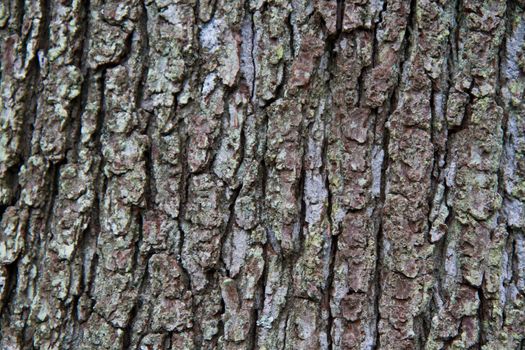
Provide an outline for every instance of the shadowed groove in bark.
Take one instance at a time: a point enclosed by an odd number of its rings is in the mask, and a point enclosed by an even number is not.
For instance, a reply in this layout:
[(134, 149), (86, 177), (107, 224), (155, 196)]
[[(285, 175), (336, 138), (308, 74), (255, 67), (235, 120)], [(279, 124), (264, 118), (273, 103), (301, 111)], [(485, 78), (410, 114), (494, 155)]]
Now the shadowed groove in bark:
[[(328, 219), (329, 227), (328, 231), (330, 243), (329, 262), (328, 266), (329, 272), (327, 280), (323, 303), (328, 312), (328, 318), (326, 328), (326, 332), (328, 339), (328, 349), (333, 349), (333, 344), (332, 333), (334, 317), (332, 313), (331, 299), (334, 288), (333, 284), (334, 276), (335, 261), (338, 248), (338, 239), (340, 234), (339, 229), (335, 230), (333, 220), (333, 203), (332, 192), (330, 186), (328, 164), (328, 143), (327, 126), (330, 122), (329, 118), (325, 118), (324, 125), (324, 141), (322, 151), (322, 172), (326, 177), (324, 186), (326, 187), (328, 205), (326, 214)], [(337, 52), (335, 51), (336, 45), (340, 44), (342, 35), (342, 29), (344, 16), (345, 4), (345, 0), (337, 0), (336, 17), (336, 33), (333, 35), (328, 35), (326, 39), (325, 49), (328, 53), (328, 62), (327, 67), (329, 78), (326, 83), (326, 91), (331, 91), (330, 86), (331, 81), (335, 73)], [(327, 106), (334, 102), (327, 101)], [(323, 114), (329, 115), (328, 112)]]
[[(253, 311), (254, 315), (254, 321), (252, 325), (250, 325), (250, 336), (249, 341), (251, 344), (251, 349), (257, 349), (257, 333), (258, 321), (265, 303), (267, 281), (268, 277), (268, 262), (267, 264), (268, 249), (272, 249), (270, 238), (270, 234), (265, 230), (266, 241), (263, 247), (263, 256), (265, 262), (261, 276), (257, 284), (258, 291), (256, 295), (256, 306)], [(265, 157), (267, 145), (268, 116), (264, 113), (263, 115), (262, 130), (258, 130), (257, 134), (260, 139), (262, 151), (261, 152), (260, 157), (257, 161), (260, 175), (258, 181), (261, 187), (261, 202), (258, 206), (262, 209), (266, 208), (266, 193), (268, 177), (268, 171)], [(261, 220), (266, 219), (261, 212)], [(252, 15), (252, 29), (253, 27), (253, 13)], [(253, 89), (252, 96), (252, 100), (255, 89)]]
[(336, 13), (336, 31), (338, 35), (341, 33), (344, 23), (343, 24), (344, 17), (345, 5), (345, 1), (343, 0), (336, 0), (337, 4)]
[(374, 349), (380, 349), (380, 341), (379, 324), (381, 317), (379, 306), (382, 292), (381, 287), (381, 272), (383, 268), (383, 257), (384, 253), (383, 240), (383, 209), (385, 201), (386, 191), (387, 171), (389, 164), (389, 155), (388, 151), (389, 143), (389, 134), (388, 129), (383, 126), (383, 137), (381, 145), (382, 150), (384, 153), (381, 169), (380, 189), (379, 202), (374, 210), (379, 213), (376, 217), (378, 222), (377, 226), (376, 241), (376, 255), (374, 281), (375, 281), (374, 290), (374, 297), (375, 321), (376, 325), (375, 330), (375, 338)]
[[(328, 277), (327, 286), (328, 286), (327, 290), (325, 294), (325, 300), (324, 302), (329, 312), (327, 326), (328, 345), (328, 349), (332, 349), (333, 345), (332, 335), (333, 317), (331, 310), (330, 300), (330, 296), (333, 290), (333, 272), (335, 260), (335, 256), (337, 251), (338, 237), (337, 235), (331, 237), (330, 250), (330, 260), (329, 269), (330, 273)], [(328, 202), (327, 215), (329, 216), (330, 230), (330, 235), (331, 233), (333, 223), (331, 219), (332, 211), (332, 206), (331, 202), (332, 196), (329, 187), (328, 178), (326, 181), (326, 186), (328, 190)]]

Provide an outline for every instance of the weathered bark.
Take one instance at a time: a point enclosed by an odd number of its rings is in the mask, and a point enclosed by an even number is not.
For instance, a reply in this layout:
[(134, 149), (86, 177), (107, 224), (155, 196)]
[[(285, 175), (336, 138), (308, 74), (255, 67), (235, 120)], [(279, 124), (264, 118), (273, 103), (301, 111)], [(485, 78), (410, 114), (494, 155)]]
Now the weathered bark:
[(2, 0), (0, 7), (0, 220), (0, 349), (525, 349), (525, 4), (524, 0), (291, 0), (122, 0)]

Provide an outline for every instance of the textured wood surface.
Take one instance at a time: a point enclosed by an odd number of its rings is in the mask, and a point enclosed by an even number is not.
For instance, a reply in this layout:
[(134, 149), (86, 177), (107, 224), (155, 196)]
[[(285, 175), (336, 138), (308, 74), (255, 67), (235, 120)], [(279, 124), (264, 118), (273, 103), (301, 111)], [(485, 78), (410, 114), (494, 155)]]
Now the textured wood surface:
[(129, 349), (152, 350), (201, 349), (525, 349), (525, 1), (521, 0), (123, 0), (1, 0), (0, 13), (0, 349)]

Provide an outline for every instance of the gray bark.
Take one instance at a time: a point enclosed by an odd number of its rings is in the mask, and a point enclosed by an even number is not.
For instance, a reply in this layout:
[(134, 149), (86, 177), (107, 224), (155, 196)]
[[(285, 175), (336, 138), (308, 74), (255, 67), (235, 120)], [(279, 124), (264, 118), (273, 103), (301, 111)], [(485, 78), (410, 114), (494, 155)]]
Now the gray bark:
[(0, 17), (0, 349), (441, 349), (525, 349), (525, 0), (491, 0), (198, 0), (1, 0)]

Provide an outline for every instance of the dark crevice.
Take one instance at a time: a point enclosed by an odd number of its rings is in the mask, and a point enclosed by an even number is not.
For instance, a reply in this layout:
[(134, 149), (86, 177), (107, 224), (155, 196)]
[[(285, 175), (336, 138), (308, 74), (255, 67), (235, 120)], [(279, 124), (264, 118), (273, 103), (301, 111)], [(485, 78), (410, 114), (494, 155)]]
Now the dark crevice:
[[(464, 20), (463, 16), (464, 16), (462, 9), (463, 9), (463, 0), (457, 0), (455, 4), (456, 4), (454, 16), (458, 20), (456, 20), (452, 36), (454, 45), (452, 45), (452, 53), (457, 55), (452, 55), (453, 62), (459, 65), (460, 40), (460, 30), (462, 26), (462, 21)], [(453, 79), (450, 84), (453, 85)]]
[(127, 323), (127, 326), (121, 331), (123, 331), (122, 340), (122, 350), (127, 350), (132, 349), (131, 344), (132, 344), (133, 326), (133, 321), (137, 315), (137, 311), (138, 307), (136, 303), (132, 308), (130, 312), (129, 319)]
[[(213, 348), (218, 348), (219, 341), (224, 339), (225, 327), (224, 321), (224, 317), (226, 309), (224, 300), (221, 295), (220, 304), (220, 309), (217, 314), (221, 316), (218, 322), (218, 327), (217, 325), (218, 330), (216, 334), (215, 334), (213, 338), (212, 343)], [(220, 287), (217, 282), (216, 284), (219, 289)]]
[(306, 174), (305, 160), (308, 152), (308, 135), (311, 135), (311, 130), (313, 126), (313, 122), (303, 119), (301, 123), (301, 142), (302, 140), (301, 149), (301, 169), (298, 183), (297, 184), (295, 196), (298, 200), (299, 214), (298, 222), (299, 228), (298, 237), (292, 237), (293, 241), (294, 261), (292, 266), (295, 266), (300, 256), (299, 252), (304, 251), (305, 232), (304, 231), (306, 225), (305, 221), (306, 215), (305, 188)]
[[(518, 287), (520, 280), (520, 270), (521, 272), (520, 254), (518, 244), (518, 236), (521, 236), (520, 240), (525, 240), (523, 233), (518, 230), (512, 230), (513, 236), (512, 254), (511, 271), (511, 283)], [(521, 290), (520, 293), (525, 294)]]
[(510, 278), (513, 276), (509, 276), (508, 273), (512, 269), (513, 251), (513, 230), (507, 224), (505, 228), (506, 232), (505, 243), (503, 247), (502, 254), (507, 254), (506, 264), (502, 266), (505, 273), (505, 277), (502, 283), (505, 289), (505, 295), (506, 299), (502, 307), (502, 315), (501, 320), (502, 324), (506, 324), (507, 314), (507, 301), (509, 297), (509, 290)]
[[(22, 38), (23, 32), (23, 25), (25, 13), (25, 1), (23, 0), (16, 0), (16, 4), (14, 0), (15, 6), (16, 20), (18, 36)], [(9, 7), (8, 3), (7, 2), (4, 6)]]
[(229, 214), (227, 220), (221, 229), (221, 233), (222, 232), (219, 245), (220, 249), (220, 253), (219, 262), (222, 265), (221, 268), (230, 277), (229, 271), (226, 266), (226, 264), (223, 253), (224, 248), (226, 239), (232, 234), (234, 229), (235, 223), (235, 205), (237, 201), (239, 195), (242, 189), (242, 185), (240, 185), (235, 189), (234, 189), (230, 199), (230, 202), (228, 206), (228, 210)]
[[(505, 241), (501, 254), (509, 254), (508, 259), (507, 266), (503, 266), (503, 271), (508, 271), (512, 269), (513, 253), (514, 253), (513, 246), (514, 242), (513, 237), (513, 230), (508, 224), (508, 219), (506, 211), (507, 202), (510, 196), (506, 191), (505, 170), (507, 163), (512, 161), (507, 149), (512, 140), (512, 136), (509, 132), (509, 123), (512, 117), (512, 107), (508, 102), (503, 94), (502, 89), (507, 83), (507, 78), (502, 70), (507, 67), (508, 61), (508, 42), (512, 35), (512, 14), (516, 9), (511, 7), (513, 3), (508, 1), (505, 15), (506, 21), (505, 26), (505, 32), (498, 53), (498, 63), (496, 93), (496, 103), (503, 109), (503, 116), (501, 124), (502, 130), (502, 152), (500, 157), (500, 161), (497, 173), (497, 191), (503, 200), (498, 217), (498, 224), (505, 225), (506, 234)], [(511, 299), (508, 295), (501, 310), (501, 321), (504, 326), (506, 323), (507, 313), (506, 300)], [(506, 293), (509, 291), (508, 285), (510, 281), (506, 277), (503, 282)], [(490, 309), (485, 310), (487, 320), (490, 320)], [(482, 335), (480, 333), (480, 340)]]
[(170, 332), (166, 335), (165, 335), (162, 346), (163, 346), (163, 349), (172, 349), (172, 338), (173, 332)]
[[(268, 144), (269, 116), (256, 102), (256, 93), (255, 93), (257, 77), (257, 66), (255, 56), (256, 35), (254, 17), (254, 13), (250, 13), (251, 17), (252, 38), (251, 55), (252, 63), (254, 71), (253, 72), (252, 93), (251, 100), (254, 110), (253, 112), (257, 122), (257, 139), (259, 146), (257, 154), (257, 159), (259, 166), (259, 181), (261, 190), (259, 204), (259, 212), (261, 216), (261, 222), (266, 222), (268, 218), (264, 215), (268, 205), (266, 201), (269, 170), (266, 160), (266, 155)], [(268, 266), (269, 249), (275, 250), (272, 247), (272, 233), (269, 232), (270, 229), (266, 224), (265, 231), (267, 239), (263, 246), (263, 255), (264, 263), (262, 275), (257, 283), (257, 291), (253, 318), (254, 322), (250, 330), (250, 340), (248, 345), (253, 350), (258, 349), (257, 335), (258, 321), (265, 304), (266, 290), (269, 275)], [(249, 2), (246, 2), (246, 8), (249, 8)]]
[[(326, 283), (326, 291), (323, 295), (323, 303), (325, 308), (328, 312), (328, 316), (326, 328), (326, 332), (328, 341), (328, 349), (331, 350), (333, 347), (332, 331), (334, 319), (331, 308), (331, 296), (334, 292), (333, 279), (334, 281), (334, 271), (338, 242), (338, 234), (334, 235), (334, 231), (333, 212), (333, 197), (330, 185), (328, 170), (328, 157), (327, 159), (328, 145), (327, 124), (325, 121), (324, 126), (324, 135), (322, 151), (322, 164), (321, 173), (325, 178), (325, 185), (327, 192), (327, 209), (326, 213), (330, 229), (326, 233), (330, 235), (329, 240), (329, 258), (328, 277)], [(338, 228), (335, 233), (339, 233)]]
[[(9, 315), (10, 313), (9, 309), (10, 301), (14, 298), (16, 291), (16, 287), (19, 281), (18, 277), (19, 273), (18, 265), (20, 257), (18, 258), (10, 264), (3, 265), (4, 269), (5, 267), (7, 277), (4, 288), (5, 288), (3, 295), (0, 295), (2, 298), (2, 304), (0, 304), (0, 315)], [(0, 338), (1, 340), (1, 333)]]
[(80, 43), (77, 47), (81, 48), (79, 53), (76, 56), (76, 64), (80, 69), (83, 79), (80, 88), (80, 94), (71, 102), (73, 106), (70, 113), (72, 122), (71, 131), (72, 138), (70, 141), (70, 148), (72, 151), (70, 162), (75, 163), (79, 161), (80, 145), (81, 141), (82, 119), (82, 115), (86, 108), (88, 101), (90, 83), (92, 78), (91, 71), (88, 67), (87, 61), (87, 57), (89, 49), (87, 39), (90, 27), (90, 18), (89, 14), (90, 6), (90, 0), (82, 0), (81, 12), (79, 16), (82, 24), (79, 36)]
[(253, 69), (253, 74), (251, 88), (251, 95), (250, 100), (254, 108), (254, 112), (256, 109), (255, 98), (256, 94), (257, 68), (255, 57), (255, 50), (256, 40), (254, 16), (254, 12), (249, 12), (250, 16), (251, 36), (251, 43), (250, 54), (251, 62)]
[[(270, 234), (266, 227), (267, 241), (263, 247), (263, 256), (264, 262), (263, 271), (258, 283), (258, 293), (256, 298), (254, 314), (254, 324), (250, 330), (251, 348), (253, 350), (257, 349), (257, 322), (259, 318), (261, 310), (264, 308), (266, 292), (265, 294), (269, 273), (268, 268), (268, 250), (272, 248), (272, 244), (270, 241)], [(258, 157), (260, 179), (259, 180), (261, 188), (260, 197), (260, 213), (264, 213), (267, 205), (266, 200), (266, 193), (268, 177), (268, 168), (266, 162), (267, 138), (268, 124), (269, 122), (267, 113), (261, 113), (262, 117), (261, 125), (261, 129), (258, 134), (259, 142), (262, 142), (261, 151)], [(263, 216), (261, 221), (263, 222), (267, 219)]]
[[(479, 322), (478, 337), (479, 346), (483, 346), (487, 342), (486, 335), (487, 329), (486, 331), (485, 327), (487, 320), (490, 320), (490, 316), (488, 307), (490, 306), (486, 298), (482, 287), (477, 288), (477, 292), (479, 300), (479, 306), (477, 312), (477, 317)], [(481, 286), (483, 286), (483, 281), (485, 277), (484, 274), (481, 282)]]
[[(134, 238), (133, 247), (133, 253), (131, 262), (132, 270), (136, 270), (142, 266), (140, 259), (141, 257), (141, 247), (143, 243), (144, 235), (143, 228), (144, 230), (144, 221), (143, 214), (140, 208), (135, 207), (131, 210), (133, 211), (135, 216), (136, 234)], [(133, 231), (129, 233), (134, 233)], [(134, 229), (131, 230), (135, 231)]]
[(146, 179), (144, 194), (145, 209), (150, 210), (154, 207), (154, 203), (156, 194), (156, 189), (153, 162), (153, 131), (156, 125), (154, 115), (142, 108), (142, 104), (144, 99), (144, 91), (148, 75), (149, 67), (150, 51), (148, 29), (148, 16), (147, 9), (143, 1), (141, 4), (141, 14), (138, 25), (138, 32), (141, 38), (142, 37), (140, 50), (141, 52), (140, 56), (145, 58), (142, 62), (142, 71), (135, 90), (135, 108), (147, 118), (147, 120), (145, 132), (149, 141), (147, 150), (144, 159), (145, 163)]
[[(144, 197), (144, 206), (143, 211), (153, 210), (155, 206), (156, 189), (155, 178), (153, 152), (153, 139), (154, 119), (152, 115), (148, 115), (148, 121), (146, 129), (146, 133), (149, 141), (147, 149), (144, 156), (144, 162), (146, 177), (145, 175)], [(145, 114), (148, 112), (144, 112)]]
[(336, 0), (336, 32), (338, 37), (341, 31), (342, 33), (345, 8), (345, 0)]
[(55, 226), (52, 223), (54, 216), (54, 211), (55, 205), (59, 196), (60, 184), (60, 171), (61, 167), (65, 165), (67, 161), (64, 159), (54, 164), (50, 164), (49, 169), (49, 199), (47, 202), (47, 206), (45, 209), (45, 216), (44, 221), (45, 223), (44, 236), (45, 234), (46, 246), (53, 238), (52, 228)]
[(357, 106), (359, 107), (363, 107), (363, 103), (365, 90), (365, 85), (364, 78), (368, 71), (367, 67), (361, 67), (359, 77), (358, 75), (357, 82)]
[[(94, 190), (95, 196), (88, 226), (90, 235), (89, 239), (93, 242), (93, 254), (90, 261), (85, 261), (90, 263), (88, 275), (89, 279), (85, 282), (85, 294), (90, 297), (94, 305), (94, 297), (93, 292), (99, 260), (99, 256), (97, 252), (98, 238), (102, 230), (101, 215), (101, 210), (108, 180), (103, 171), (104, 165), (104, 159), (102, 155), (102, 138), (105, 128), (105, 71), (94, 73), (92, 77), (99, 94), (98, 99), (98, 104), (99, 108), (97, 112), (95, 130), (93, 136), (93, 143), (89, 146), (93, 148), (93, 153), (99, 157), (93, 166), (94, 176)], [(96, 93), (94, 90), (92, 93)]]
[[(327, 193), (327, 204), (326, 213), (330, 228), (326, 233), (331, 236), (326, 238), (328, 242), (328, 252), (329, 256), (328, 263), (328, 275), (326, 281), (326, 287), (323, 293), (321, 303), (328, 316), (326, 322), (326, 331), (328, 350), (333, 349), (333, 342), (332, 333), (334, 318), (331, 307), (331, 298), (334, 292), (334, 271), (337, 251), (338, 249), (339, 227), (334, 227), (333, 196), (330, 186), (328, 159), (329, 138), (328, 131), (328, 127), (333, 115), (337, 115), (337, 112), (325, 114), (323, 129), (324, 134), (321, 155), (321, 167), (320, 172), (325, 178), (325, 186)], [(336, 31), (335, 35), (327, 35), (325, 46), (325, 50), (328, 54), (328, 58), (327, 69), (329, 74), (329, 78), (326, 83), (326, 93), (330, 96), (335, 88), (333, 81), (339, 72), (336, 61), (338, 52), (336, 48), (340, 41), (342, 32), (345, 6), (344, 0), (337, 0), (336, 27)], [(326, 103), (334, 109), (338, 108), (328, 97)]]
[(138, 110), (142, 110), (142, 103), (144, 99), (144, 92), (147, 80), (149, 70), (150, 60), (150, 46), (148, 30), (148, 14), (146, 6), (144, 0), (141, 3), (141, 15), (139, 19), (138, 26), (138, 32), (141, 38), (140, 56), (144, 58), (142, 62), (142, 70), (141, 75), (136, 87), (135, 96), (135, 108)]
[(375, 328), (375, 340), (374, 349), (381, 349), (379, 329), (379, 323), (381, 319), (380, 306), (380, 302), (382, 294), (381, 283), (383, 267), (383, 253), (384, 249), (383, 244), (383, 208), (385, 203), (386, 193), (387, 170), (389, 165), (388, 149), (389, 145), (389, 132), (386, 126), (383, 130), (383, 138), (381, 147), (384, 153), (382, 166), (381, 169), (380, 192), (378, 202), (373, 215), (378, 222), (376, 223), (377, 229), (376, 236), (375, 269), (373, 281), (374, 281), (374, 292)]
[(382, 24), (383, 18), (383, 14), (387, 9), (387, 0), (383, 0), (382, 6), (383, 4), (382, 10), (379, 12), (378, 17), (376, 21), (374, 21), (372, 31), (373, 31), (373, 35), (372, 48), (371, 57), (372, 61), (371, 66), (374, 67), (376, 66), (378, 58), (378, 48), (379, 44), (377, 36), (378, 32), (378, 27)]
[(330, 273), (328, 276), (326, 292), (324, 295), (323, 303), (325, 308), (328, 312), (328, 315), (326, 327), (326, 333), (328, 341), (328, 349), (333, 349), (332, 329), (333, 329), (334, 316), (331, 309), (331, 297), (334, 293), (334, 270), (337, 251), (338, 245), (338, 235), (332, 236), (330, 246), (330, 258), (329, 269)]
[[(289, 319), (290, 313), (288, 312), (287, 311), (286, 316), (284, 331), (285, 329), (284, 334), (282, 345), (282, 350), (287, 349), (287, 337), (288, 333), (287, 331), (289, 328)], [(286, 299), (288, 304), (288, 300), (291, 299), (289, 296), (288, 294)], [(283, 310), (287, 310), (286, 308)], [(293, 344), (292, 345), (293, 347)]]
[(295, 35), (294, 31), (294, 27), (292, 23), (293, 10), (292, 12), (291, 10), (289, 14), (287, 17), (287, 21), (286, 23), (290, 33), (290, 39), (289, 43), (291, 55), (292, 59), (295, 58), (295, 48), (294, 35)]
[(428, 209), (427, 222), (428, 228), (425, 232), (427, 242), (431, 242), (430, 235), (430, 230), (432, 226), (432, 223), (430, 219), (430, 215), (433, 209), (433, 203), (439, 183), (441, 170), (439, 165), (440, 153), (440, 148), (436, 144), (438, 136), (436, 127), (437, 119), (435, 102), (436, 94), (436, 89), (433, 82), (431, 83), (430, 98), (430, 110), (431, 114), (429, 127), (430, 141), (433, 148), (433, 157), (430, 178), (430, 185), (429, 194), (427, 199), (428, 205)]
[[(99, 99), (98, 103), (99, 107), (96, 118), (96, 128), (93, 137), (93, 143), (94, 153), (100, 157), (99, 164), (99, 168), (96, 176), (95, 189), (100, 190), (101, 185), (105, 191), (106, 187), (107, 177), (105, 176), (103, 171), (105, 163), (102, 150), (103, 146), (102, 141), (105, 131), (106, 104), (105, 101), (105, 87), (106, 73), (104, 69), (94, 77), (99, 93)], [(96, 191), (99, 201), (102, 202), (102, 196), (105, 192)]]
[[(453, 158), (453, 149), (446, 123), (446, 113), (448, 102), (448, 91), (453, 85), (453, 76), (457, 46), (455, 38), (457, 31), (452, 30), (448, 39), (448, 53), (446, 70), (446, 74), (444, 74), (443, 81), (445, 93), (443, 108), (445, 121), (443, 121), (444, 135), (443, 133), (444, 142), (443, 149), (438, 150), (440, 153), (438, 158), (433, 158), (439, 162), (442, 156), (443, 165), (433, 165), (438, 172), (437, 185), (442, 184), (444, 187), (444, 192), (440, 205), (444, 204), (449, 209), (449, 213), (445, 219), (446, 233), (436, 242), (434, 242), (434, 262), (433, 273), (435, 281), (434, 288), (434, 295), (431, 301), (430, 310), (432, 316), (437, 313), (443, 300), (444, 295), (443, 284), (443, 277), (445, 274), (445, 266), (448, 231), (454, 218), (453, 211), (448, 206), (450, 194), (450, 189), (445, 180), (446, 172), (445, 170), (453, 160), (448, 158)], [(457, 1), (454, 5), (455, 11), (459, 10)], [(455, 12), (452, 17), (454, 19), (458, 16)], [(434, 124), (432, 130), (436, 129)], [(434, 137), (431, 142), (434, 144)], [(451, 26), (455, 25), (452, 22)]]
[(399, 64), (400, 70), (398, 77), (397, 92), (400, 93), (401, 86), (406, 63), (410, 63), (409, 59), (410, 57), (411, 49), (417, 45), (417, 39), (415, 36), (414, 28), (416, 27), (416, 18), (417, 0), (410, 0), (410, 10), (408, 15), (407, 22), (404, 33), (404, 36), (402, 40), (402, 48), (403, 53)]
[(430, 332), (431, 324), (430, 316), (428, 312), (421, 314), (414, 317), (414, 329), (415, 329), (417, 349), (424, 349)]
[(94, 286), (95, 281), (95, 277), (97, 272), (99, 261), (99, 256), (97, 252), (94, 252), (94, 253), (91, 260), (89, 268), (89, 276), (88, 274), (89, 279), (86, 282), (86, 295), (88, 295), (92, 301), (94, 301), (94, 297), (93, 293), (95, 285)]

